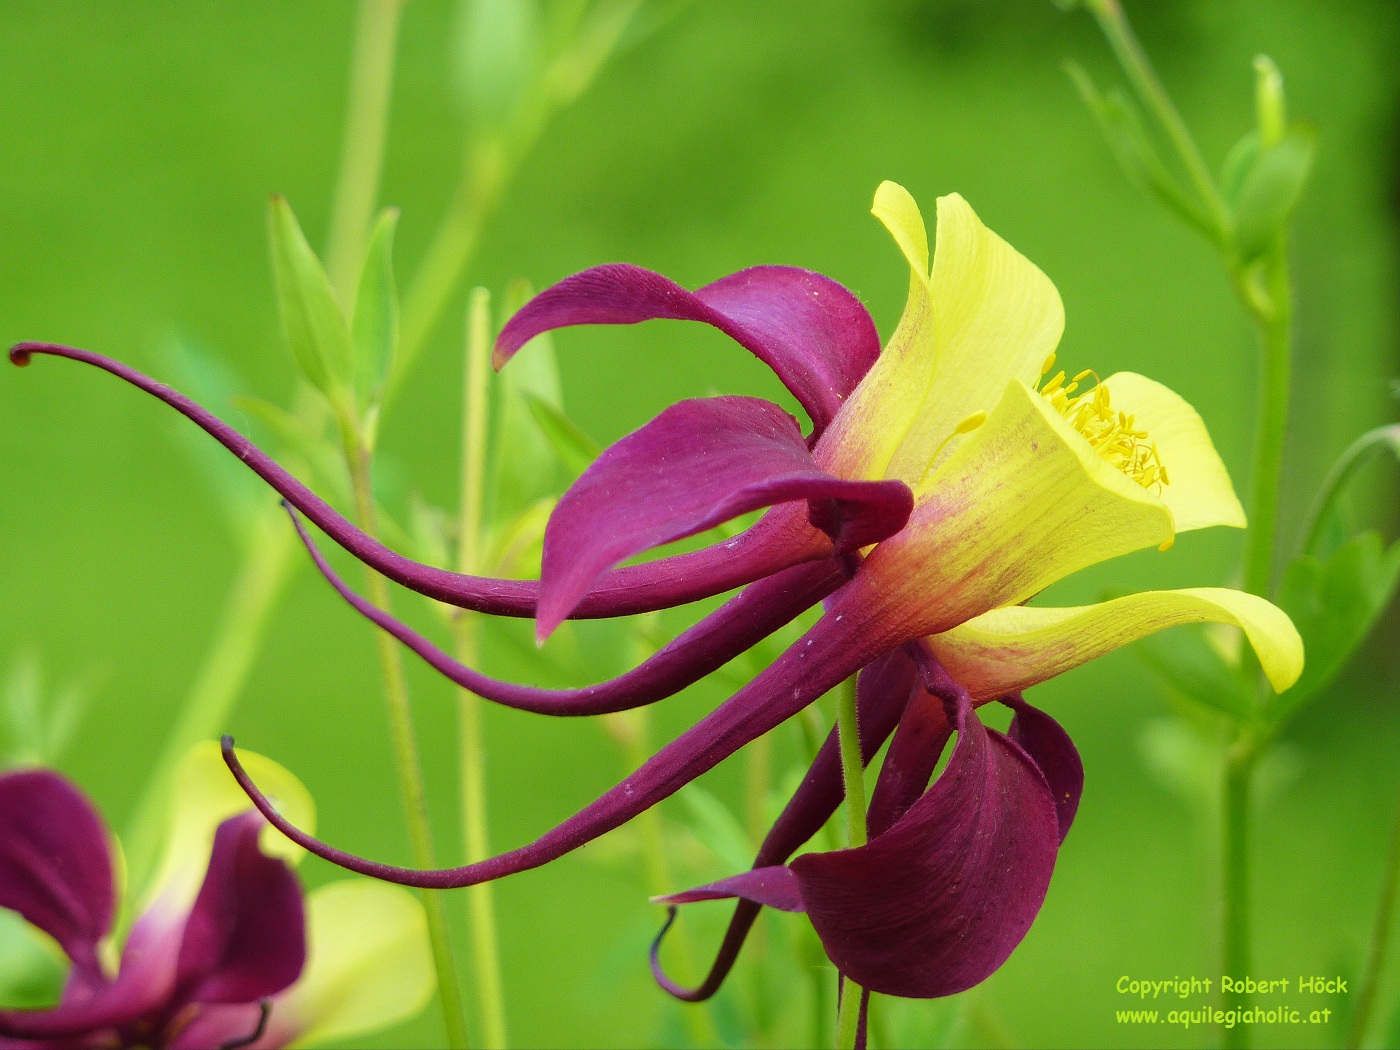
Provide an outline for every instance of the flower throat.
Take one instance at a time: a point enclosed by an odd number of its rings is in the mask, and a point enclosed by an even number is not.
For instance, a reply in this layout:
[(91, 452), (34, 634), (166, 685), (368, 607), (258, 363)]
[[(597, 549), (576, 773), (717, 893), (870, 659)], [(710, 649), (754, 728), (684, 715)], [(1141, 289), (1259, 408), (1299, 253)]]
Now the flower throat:
[[(1051, 353), (1042, 367), (1039, 391), (1071, 426), (1084, 437), (1101, 457), (1144, 487), (1159, 491), (1170, 482), (1166, 466), (1162, 463), (1156, 445), (1145, 430), (1135, 429), (1133, 416), (1113, 409), (1109, 390), (1099, 382), (1098, 375), (1091, 370), (1082, 371), (1066, 384), (1066, 373), (1062, 370), (1046, 381), (1057, 355)], [(1076, 394), (1080, 382), (1092, 376), (1095, 382), (1089, 389)]]

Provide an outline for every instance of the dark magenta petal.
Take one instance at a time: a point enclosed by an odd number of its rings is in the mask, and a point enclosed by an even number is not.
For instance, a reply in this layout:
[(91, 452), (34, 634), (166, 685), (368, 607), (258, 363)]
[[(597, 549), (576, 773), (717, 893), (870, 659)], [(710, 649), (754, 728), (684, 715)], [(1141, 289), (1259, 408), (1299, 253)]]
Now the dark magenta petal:
[(809, 916), (835, 966), (864, 988), (904, 997), (929, 998), (958, 993), (982, 981), (1002, 964), (1029, 930), (1047, 891), (1059, 844), (1059, 828), (1053, 799), (1038, 768), (1018, 745), (981, 725), (964, 696), (956, 720), (958, 739), (947, 767), (927, 792), (887, 831), (860, 848), (799, 856), (792, 863)]
[(676, 905), (740, 897), (751, 902), (789, 912), (805, 911), (797, 878), (783, 864), (753, 869), (707, 885), (653, 899), (660, 903)]
[(899, 481), (860, 482), (838, 479), (817, 468), (794, 419), (773, 403), (757, 398), (728, 396), (682, 401), (606, 449), (561, 498), (545, 531), (537, 636), (546, 638), (569, 614), (607, 569), (643, 551), (699, 533), (752, 510), (789, 501), (808, 500), (811, 521), (829, 535), (839, 556), (892, 535), (905, 524), (913, 504), (911, 490)]
[(630, 709), (668, 697), (722, 666), (823, 599), (847, 579), (845, 571), (835, 559), (795, 566), (756, 582), (632, 670), (605, 683), (574, 689), (545, 689), (498, 681), (458, 662), (415, 631), (355, 593), (330, 567), (293, 512), (295, 526), (320, 572), (352, 607), (424, 659), (430, 666), (460, 686), (484, 698), (517, 709), (558, 716), (594, 715)]
[(942, 702), (921, 688), (915, 687), (905, 708), (871, 797), (867, 820), (868, 833), (872, 837), (883, 834), (923, 795), (939, 759), (952, 733)]
[[(765, 838), (755, 858), (754, 868), (781, 864), (824, 827), (845, 797), (837, 731), (831, 730), (800, 785)], [(860, 674), (857, 691), (857, 715), (863, 762), (869, 763), (899, 722), (916, 679), (916, 667), (904, 649), (897, 649), (871, 663)], [(705, 1001), (719, 989), (738, 957), (748, 933), (761, 910), (761, 904), (740, 897), (712, 967), (701, 984), (691, 989), (673, 982), (661, 969), (659, 947), (670, 925), (669, 919), (652, 946), (651, 963), (654, 978), (666, 992), (686, 1002)]]
[(107, 829), (98, 813), (77, 788), (58, 774), (47, 770), (29, 770), (0, 775), (0, 907), (11, 909), (55, 939), (72, 961), (79, 977), (102, 973), (96, 954), (97, 943), (110, 931), (115, 909), (115, 890)]
[(861, 607), (855, 606), (836, 616), (828, 614), (772, 664), (737, 693), (664, 748), (613, 789), (529, 845), (480, 862), (450, 869), (417, 870), (376, 863), (327, 845), (290, 824), (260, 792), (237, 760), (231, 737), (224, 737), (224, 758), (240, 785), (268, 820), (309, 851), (351, 871), (401, 884), (430, 888), (453, 888), (486, 882), (548, 863), (617, 827), (671, 795), (756, 738), (768, 732), (880, 654), (880, 646), (888, 647), (880, 625), (863, 616)]
[(812, 418), (816, 435), (822, 432), (880, 354), (879, 336), (869, 315), (859, 301), (840, 284), (814, 272), (786, 266), (761, 266), (738, 272), (692, 292), (651, 271), (627, 264), (610, 264), (580, 272), (541, 292), (510, 319), (496, 342), (496, 363), (499, 368), (522, 346), (540, 333), (567, 326), (590, 324), (632, 324), (653, 319), (693, 320), (715, 326), (753, 353), (777, 374)]
[(305, 920), (302, 895), (295, 875), (283, 860), (265, 855), (257, 842), (266, 822), (256, 813), (250, 812), (225, 820), (217, 829), (207, 873), (186, 923), (178, 961), (176, 998), (181, 1002), (222, 1003), (251, 1003), (284, 990), (299, 977), (305, 961)]
[(1031, 706), (1018, 695), (1001, 701), (1016, 712), (1007, 734), (1032, 758), (1045, 778), (1055, 801), (1061, 842), (1068, 833), (1075, 817), (1084, 786), (1084, 768), (1077, 749), (1063, 727), (1048, 714)]
[[(387, 578), (435, 600), (491, 615), (534, 617), (539, 590), (539, 583), (463, 575), (415, 562), (366, 535), (246, 438), (184, 395), (119, 362), (99, 354), (55, 344), (20, 343), (9, 351), (12, 362), (23, 366), (36, 354), (62, 357), (97, 367), (143, 390), (184, 415), (216, 439), (344, 549)], [(764, 520), (731, 542), (702, 550), (608, 573), (571, 614), (579, 618), (622, 616), (676, 606), (735, 589), (789, 565), (830, 554), (830, 546), (822, 535), (797, 521), (811, 546), (809, 550), (791, 524)]]

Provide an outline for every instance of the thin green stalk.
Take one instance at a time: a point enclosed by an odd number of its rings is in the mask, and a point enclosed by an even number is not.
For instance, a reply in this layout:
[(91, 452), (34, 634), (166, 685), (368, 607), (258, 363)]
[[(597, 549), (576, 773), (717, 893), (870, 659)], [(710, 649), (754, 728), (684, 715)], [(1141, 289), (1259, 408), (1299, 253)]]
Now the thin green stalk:
[[(838, 733), (847, 803), (848, 843), (852, 848), (867, 845), (866, 811), (867, 804), (856, 708), (856, 679), (853, 675), (838, 689)], [(844, 977), (844, 987), (838, 1017), (837, 1050), (855, 1050), (862, 988)]]
[(139, 894), (154, 871), (165, 827), (163, 808), (167, 802), (171, 774), (189, 749), (198, 741), (215, 739), (227, 728), (229, 714), (243, 689), (266, 634), (271, 614), (283, 594), (295, 564), (296, 543), (283, 511), (271, 503), (253, 527), (241, 570), (225, 603), (217, 631), (192, 688), (149, 779), (123, 841), (127, 846), (128, 886)]
[[(1260, 753), (1252, 738), (1241, 739), (1229, 752), (1226, 761), (1222, 823), (1223, 843), (1222, 973), (1240, 980), (1251, 973), (1251, 918), (1250, 867), (1252, 787)], [(1237, 1024), (1224, 1030), (1223, 1038), (1226, 1048), (1244, 1048), (1249, 1044), (1249, 1025)], [(1223, 996), (1226, 1010), (1240, 1010), (1248, 1006), (1248, 995), (1236, 990)]]
[(486, 223), (500, 203), (511, 177), (535, 146), (554, 115), (585, 92), (616, 48), (620, 37), (641, 4), (641, 0), (614, 0), (597, 8), (571, 44), (543, 72), (504, 129), (497, 134), (472, 141), (464, 153), (461, 173), (447, 212), (434, 235), (424, 259), (405, 293), (400, 341), (385, 400), (391, 400), (439, 324), (477, 246)]
[(1400, 799), (1397, 799), (1396, 813), (1392, 823), (1389, 848), (1385, 864), (1380, 894), (1366, 967), (1358, 984), (1358, 994), (1353, 1015), (1349, 1026), (1346, 1045), (1351, 1050), (1356, 1050), (1362, 1045), (1375, 1003), (1379, 984), (1385, 965), (1397, 896), (1400, 891)]
[(362, 255), (378, 195), (391, 94), (398, 27), (404, 0), (360, 0), (349, 83), (345, 128), (329, 230), (326, 265), (331, 284), (348, 310), (356, 289)]
[[(375, 635), (383, 679), (395, 761), (414, 863), (421, 868), (436, 867), (421, 767), (403, 665), (397, 644), (391, 636), (376, 628)], [(463, 1005), (440, 892), (427, 890), (420, 892), (426, 913), (448, 1045), (453, 1048), (466, 1048), (468, 1044)], [(375, 507), (371, 484), (369, 452), (352, 436), (345, 443), (359, 528), (372, 538), (377, 535)], [(366, 568), (366, 583), (370, 601), (381, 610), (390, 611), (388, 583), (376, 571)]]
[(1187, 127), (1143, 50), (1117, 0), (1086, 0), (1086, 5), (1094, 16), (1111, 47), (1142, 101), (1149, 107), (1166, 133), (1202, 203), (1207, 207), (1223, 244), (1230, 226), (1228, 212), (1208, 167)]
[(1262, 295), (1241, 276), (1235, 283), (1258, 329), (1260, 343), (1261, 395), (1256, 426), (1254, 469), (1246, 544), (1244, 586), (1251, 593), (1267, 597), (1272, 589), (1273, 562), (1277, 539), (1278, 500), (1290, 401), (1292, 344), (1292, 297), (1285, 244), (1277, 244), (1263, 265), (1266, 284)]
[[(485, 288), (477, 288), (471, 296), (467, 325), (458, 555), (458, 571), (471, 575), (480, 571), (482, 563), (482, 522), (489, 405), (487, 388), (490, 372), (490, 296)], [(482, 1020), (483, 1045), (491, 1050), (504, 1050), (508, 1041), (492, 883), (477, 884), (467, 889), (477, 997)], [(467, 862), (474, 863), (490, 856), (485, 769), (486, 758), (481, 699), (463, 688), (458, 695), (461, 809)], [(474, 614), (459, 610), (454, 622), (457, 658), (470, 667), (478, 662), (478, 622)]]
[(1378, 427), (1364, 434), (1352, 443), (1332, 467), (1320, 488), (1308, 515), (1301, 551), (1306, 554), (1316, 554), (1321, 542), (1325, 511), (1341, 491), (1345, 489), (1359, 470), (1380, 450), (1389, 447), (1400, 457), (1400, 424), (1391, 424)]

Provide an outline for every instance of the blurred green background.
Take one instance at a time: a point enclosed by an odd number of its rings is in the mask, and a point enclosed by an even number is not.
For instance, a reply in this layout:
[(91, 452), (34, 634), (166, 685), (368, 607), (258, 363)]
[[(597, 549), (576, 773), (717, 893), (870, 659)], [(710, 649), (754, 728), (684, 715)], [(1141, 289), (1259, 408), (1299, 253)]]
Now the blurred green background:
[[(881, 179), (902, 181), (925, 204), (954, 189), (1057, 283), (1066, 305), (1065, 366), (1141, 370), (1177, 389), (1202, 412), (1241, 491), (1247, 486), (1255, 384), (1253, 338), (1210, 251), (1126, 185), (1059, 65), (1073, 55), (1104, 81), (1116, 76), (1090, 23), (1039, 0), (812, 0), (799, 4), (711, 0), (690, 6), (610, 64), (593, 90), (549, 128), (490, 225), (469, 279), (499, 291), (518, 274), (541, 286), (594, 263), (630, 260), (694, 286), (754, 263), (798, 264), (830, 274), (861, 295), (887, 336), (903, 304), (905, 265), (867, 209)], [(0, 4), (0, 340), (59, 340), (111, 354), (160, 376), (172, 341), (199, 343), (235, 365), (250, 393), (289, 404), (294, 372), (278, 331), (264, 236), (267, 194), (287, 194), (314, 244), (323, 243), (341, 131), (354, 6), (346, 1), (102, 4)], [(27, 372), (0, 371), (0, 671), (32, 651), (57, 683), (92, 677), (96, 696), (61, 763), (122, 829), (201, 659), (238, 562), (235, 546), (166, 409), (104, 375), (46, 359)], [(1400, 15), (1384, 0), (1151, 0), (1128, 8), (1213, 164), (1251, 122), (1251, 57), (1268, 52), (1285, 72), (1292, 110), (1317, 122), (1321, 156), (1298, 225), (1299, 387), (1285, 483), (1285, 529), (1292, 534), (1329, 461), (1361, 430), (1397, 416), (1388, 384), (1400, 371), (1396, 207), (1400, 197)], [(1126, 651), (1037, 689), (1033, 697), (1071, 730), (1088, 768), (1084, 802), (1039, 921), (1009, 963), (978, 991), (949, 1034), (949, 1004), (890, 1009), (902, 1045), (1197, 1046), (1212, 1034), (1116, 1025), (1117, 977), (1215, 976), (1210, 806), (1174, 785), (1164, 722), (1172, 701)], [(1354, 973), (1368, 933), (1399, 771), (1398, 619), (1390, 616), (1347, 675), (1293, 726), (1266, 800), (1258, 847), (1257, 976)], [(501, 883), (498, 892), (511, 1037), (517, 1046), (645, 1046), (684, 1038), (677, 1011), (650, 983), (644, 947), (660, 921), (625, 833), (613, 842)], [(383, 860), (408, 861), (371, 635), (317, 578), (299, 572), (230, 727), (242, 744), (289, 765), (318, 797), (324, 837)], [(774, 395), (777, 383), (718, 333), (659, 322), (638, 328), (568, 332), (557, 339), (568, 411), (598, 441), (612, 441), (677, 399), (719, 391)], [(382, 200), (400, 206), (399, 273), (415, 270), (456, 178), (464, 130), (452, 83), (453, 4), (414, 0), (403, 19)], [(616, 781), (624, 769), (598, 726), (489, 711), (492, 842), (500, 849), (524, 843)], [(457, 469), (463, 292), (382, 430), (387, 469), (437, 503), (451, 502)], [(1095, 600), (1108, 589), (1227, 583), (1240, 538), (1215, 532), (1088, 572), (1055, 589), (1060, 602)], [(408, 662), (441, 856), (459, 856), (451, 690)], [(658, 738), (669, 738), (724, 696), (722, 683), (703, 683), (658, 709)], [(781, 1005), (795, 990), (740, 974), (715, 1015), (740, 1014), (757, 994)], [(438, 1045), (441, 1023), (433, 1010), (363, 1046)], [(487, 653), (487, 669), (516, 678), (541, 677), (503, 633)], [(1340, 1044), (1337, 1028), (1261, 1032), (1268, 1045)], [(704, 781), (739, 809), (743, 773), (733, 761)], [(724, 912), (696, 910), (693, 937), (708, 951)], [(795, 728), (776, 737), (778, 779), (801, 753)], [(768, 951), (785, 950), (793, 918), (774, 921)], [(399, 599), (409, 620), (432, 624), (421, 602)], [(327, 865), (306, 864), (312, 883), (337, 876)], [(1394, 978), (1381, 1013), (1395, 1012)]]

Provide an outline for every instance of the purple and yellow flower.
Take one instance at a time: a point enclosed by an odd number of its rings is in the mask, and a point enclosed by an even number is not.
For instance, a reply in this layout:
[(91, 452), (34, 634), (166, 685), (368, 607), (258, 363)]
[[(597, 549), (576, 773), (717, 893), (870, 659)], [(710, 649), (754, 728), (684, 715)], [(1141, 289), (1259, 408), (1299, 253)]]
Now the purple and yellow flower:
[[(726, 975), (761, 905), (806, 912), (838, 968), (864, 988), (905, 996), (945, 996), (979, 982), (1006, 960), (1037, 914), (1083, 784), (1080, 760), (1063, 728), (1021, 698), (1023, 689), (1173, 624), (1215, 622), (1241, 627), (1274, 689), (1288, 687), (1302, 670), (1302, 643), (1287, 616), (1261, 598), (1222, 588), (1143, 592), (1092, 606), (1053, 609), (1025, 604), (1051, 584), (1089, 565), (1144, 548), (1168, 549), (1179, 531), (1245, 524), (1242, 509), (1199, 415), (1174, 392), (1136, 373), (1067, 375), (1055, 366), (1064, 308), (1045, 274), (984, 226), (961, 196), (941, 197), (932, 260), (922, 214), (905, 189), (883, 183), (873, 208), (910, 264), (910, 291), (903, 318), (883, 350), (870, 316), (850, 292), (820, 275), (787, 267), (754, 267), (691, 292), (650, 271), (618, 264), (587, 270), (539, 294), (508, 323), (496, 344), (499, 365), (537, 334), (575, 324), (631, 324), (659, 317), (700, 321), (722, 330), (772, 368), (809, 415), (810, 433), (772, 402), (733, 395), (680, 402), (607, 449), (560, 500), (548, 523), (539, 583), (462, 576), (412, 562), (367, 537), (230, 428), (172, 390), (99, 354), (24, 343), (11, 356), (51, 353), (95, 364), (162, 398), (225, 444), (311, 521), (366, 564), (418, 592), (471, 610), (535, 618), (542, 639), (566, 619), (657, 610), (741, 587), (737, 596), (629, 673), (581, 690), (545, 690), (495, 681), (461, 665), (345, 587), (312, 545), (319, 567), (354, 606), (459, 684), (500, 704), (561, 716), (614, 712), (675, 694), (820, 602), (823, 616), (771, 666), (611, 791), (529, 845), (472, 865), (427, 873), (370, 862), (321, 843), (268, 802), (226, 741), (225, 759), (264, 815), (300, 845), (352, 870), (408, 885), (456, 888), (547, 864), (653, 806), (857, 672), (861, 743), (867, 761), (894, 734), (872, 798), (867, 846), (791, 858), (834, 812), (844, 796), (834, 734), (764, 843), (752, 871), (672, 899), (741, 899), (711, 974), (697, 990), (666, 986), (687, 999), (710, 995)], [(742, 535), (698, 551), (618, 568), (627, 559), (764, 507), (768, 512)], [(974, 708), (996, 700), (1016, 711), (1008, 735), (984, 728)], [(958, 739), (944, 773), (928, 782), (954, 731)]]
[[(77, 788), (55, 771), (33, 768), (0, 775), (0, 906), (19, 912), (39, 937), (71, 964), (61, 998), (51, 1009), (0, 1009), (0, 1047), (18, 1049), (131, 1047), (201, 1050), (226, 1047), (272, 1048), (328, 1040), (385, 1026), (419, 1011), (434, 985), (421, 906), (407, 891), (368, 880), (351, 880), (321, 888), (305, 899), (291, 865), (303, 852), (274, 831), (229, 781), (217, 748), (208, 743), (191, 751), (176, 774), (171, 829), (164, 861), (118, 954), (114, 939), (122, 871), (119, 850), (97, 811)], [(285, 769), (259, 756), (246, 756), (287, 813), (301, 822), (315, 820), (310, 795)]]

